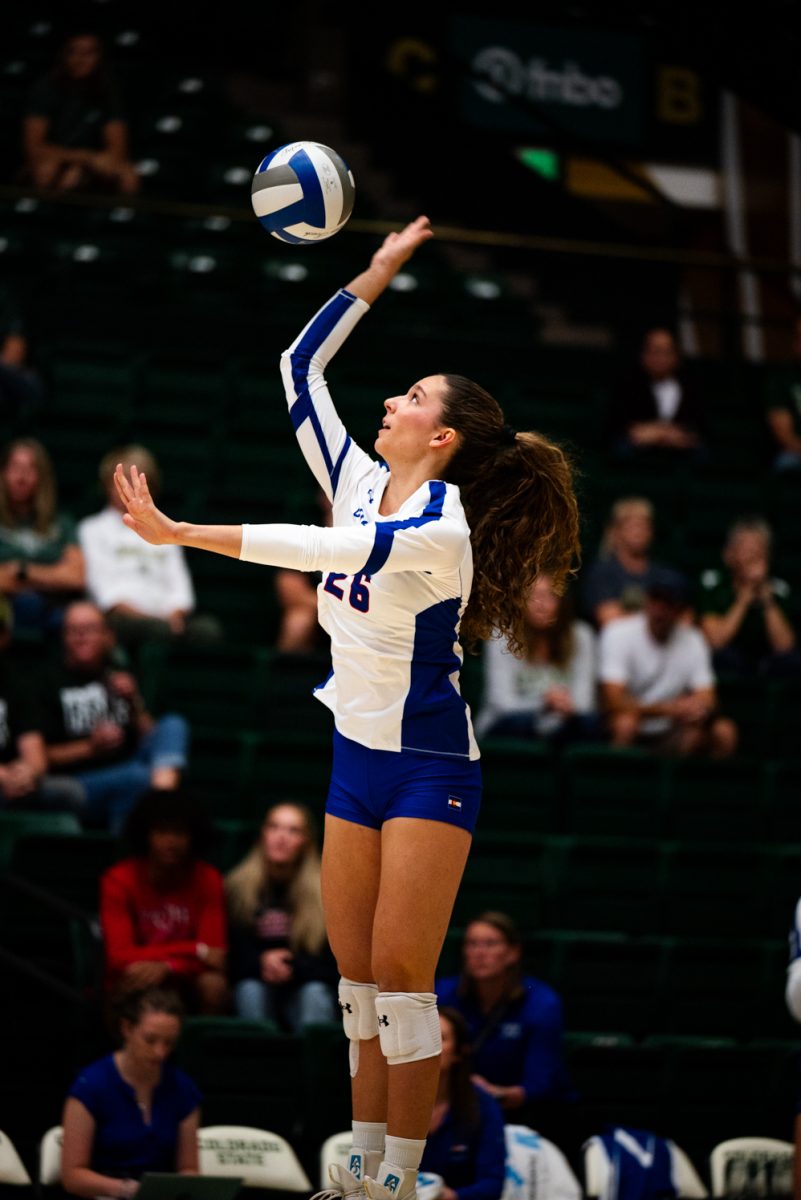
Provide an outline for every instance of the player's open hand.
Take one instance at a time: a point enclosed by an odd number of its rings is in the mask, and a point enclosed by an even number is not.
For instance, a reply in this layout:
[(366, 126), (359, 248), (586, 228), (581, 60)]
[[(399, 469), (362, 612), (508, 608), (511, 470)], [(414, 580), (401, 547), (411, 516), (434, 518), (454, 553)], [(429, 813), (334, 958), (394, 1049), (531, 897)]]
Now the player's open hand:
[(127, 510), (123, 516), (123, 521), (144, 540), (153, 545), (169, 544), (177, 542), (178, 524), (170, 519), (156, 507), (151, 497), (144, 473), (140, 473), (134, 464), (131, 468), (130, 480), (126, 477), (122, 464), (118, 464), (115, 471), (114, 480), (117, 491)]
[(373, 257), (373, 263), (389, 266), (395, 272), (412, 256), (419, 246), (433, 237), (434, 233), (428, 217), (420, 216), (399, 232), (391, 232)]

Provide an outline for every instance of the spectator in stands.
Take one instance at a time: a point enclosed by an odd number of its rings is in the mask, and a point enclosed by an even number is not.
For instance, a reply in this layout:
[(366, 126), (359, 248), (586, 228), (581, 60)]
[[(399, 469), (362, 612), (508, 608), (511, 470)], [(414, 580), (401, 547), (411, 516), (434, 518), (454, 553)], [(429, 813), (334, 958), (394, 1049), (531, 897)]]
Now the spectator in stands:
[(761, 518), (746, 518), (736, 522), (729, 530), (722, 557), (726, 572), (714, 569), (703, 572), (698, 605), (701, 627), (714, 654), (714, 664), (717, 671), (748, 676), (762, 674), (794, 676), (801, 674), (801, 655), (796, 647), (796, 636), (786, 610), (790, 592), (789, 583), (770, 574), (772, 534), (769, 524)]
[(506, 1152), (503, 1115), (496, 1100), (485, 1090), (475, 1085), (471, 1079), (470, 1035), (465, 1019), (455, 1008), (439, 1007), (442, 1042), (439, 1085), (420, 1170), (440, 1175), (445, 1182), (437, 1200), (499, 1200), (505, 1183)]
[(79, 522), (78, 535), (85, 559), (87, 589), (91, 599), (103, 610), (110, 626), (125, 648), (136, 649), (143, 641), (176, 637), (196, 642), (208, 642), (219, 638), (221, 631), (216, 619), (195, 614), (195, 595), (182, 548), (176, 545), (151, 546), (125, 525), (122, 519), (124, 507), (113, 481), (115, 466), (121, 461), (128, 472), (134, 462), (146, 475), (152, 492), (157, 495), (160, 489), (160, 472), (155, 458), (145, 447), (131, 445), (113, 451), (104, 457), (99, 468), (100, 480), (107, 498), (107, 505), (102, 511)]
[(650, 550), (654, 535), (654, 507), (648, 499), (637, 497), (625, 497), (614, 502), (603, 536), (599, 556), (586, 572), (583, 587), (583, 599), (586, 613), (601, 628), (610, 621), (640, 610), (643, 606), (646, 588), (655, 576), (663, 574), (666, 568), (651, 560)]
[(11, 442), (0, 461), (0, 591), (12, 598), (15, 634), (39, 634), (59, 629), (67, 599), (84, 588), (84, 564), (72, 519), (57, 511), (56, 481), (50, 456), (40, 442), (29, 437)]
[(83, 789), (78, 782), (66, 777), (48, 776), (46, 754), (37, 707), (29, 690), (24, 684), (22, 667), (15, 667), (8, 659), (12, 618), (10, 602), (0, 595), (0, 808), (13, 805), (30, 809), (81, 811), (84, 800)]
[(472, 1045), (474, 1069), (473, 1082), (500, 1103), (509, 1120), (531, 1123), (537, 1128), (565, 1102), (574, 1098), (563, 1059), (563, 1017), (561, 1000), (551, 986), (522, 972), (522, 938), (513, 921), (506, 914), (486, 911), (468, 923), (463, 946), (463, 968), (460, 976), (441, 979), (435, 984), (439, 1003), (456, 1009), (466, 1020)]
[(140, 1177), (146, 1172), (199, 1173), (197, 1136), (200, 1120), (200, 1093), (195, 1083), (169, 1060), (181, 1032), (183, 1009), (177, 994), (160, 988), (150, 988), (130, 995), (121, 1010), (121, 1048), (82, 1069), (70, 1088), (63, 1112), (62, 1184), (66, 1192), (88, 1199), (99, 1196), (128, 1200), (137, 1194)]
[(607, 714), (612, 744), (621, 747), (639, 745), (672, 755), (708, 754), (717, 758), (727, 757), (736, 750), (738, 735), (736, 724), (718, 714), (715, 683), (709, 651), (702, 634), (683, 619), (688, 605), (687, 587), (670, 576), (650, 583), (644, 611), (610, 623), (600, 637), (600, 676), (602, 696)]
[(133, 853), (104, 872), (100, 886), (100, 916), (105, 947), (107, 986), (110, 994), (122, 994), (151, 986), (168, 986), (179, 991), (191, 1011), (210, 1014), (226, 1011), (229, 1003), (226, 969), (227, 949), (225, 902), (222, 878), (217, 870), (199, 857), (211, 838), (208, 824), (194, 800), (182, 791), (167, 793), (152, 791), (145, 794), (131, 813), (126, 829), (126, 841)]
[(28, 342), (19, 306), (5, 285), (0, 285), (0, 421), (6, 430), (19, 430), (28, 426), (43, 402), (43, 386), (40, 377), (28, 364)]
[(542, 574), (530, 590), (527, 615), (526, 656), (521, 660), (512, 655), (502, 641), (493, 639), (484, 644), (484, 702), (476, 720), (477, 736), (509, 736), (544, 739), (556, 745), (573, 740), (592, 740), (600, 735), (600, 725), (595, 714), (597, 680), (595, 634), (586, 623), (574, 620), (571, 601), (554, 591), (550, 576)]
[(117, 833), (139, 797), (150, 787), (165, 791), (177, 788), (188, 759), (188, 726), (183, 716), (169, 715), (156, 720), (147, 711), (134, 675), (114, 668), (110, 660), (115, 640), (99, 608), (86, 601), (70, 604), (64, 616), (62, 656), (46, 667), (38, 686), (49, 767), (70, 774), (80, 782), (86, 794), (85, 820), (90, 824), (106, 824)]
[(628, 457), (648, 451), (666, 455), (700, 458), (704, 456), (704, 414), (702, 400), (681, 368), (679, 355), (674, 335), (666, 328), (654, 328), (647, 332), (643, 341), (638, 370), (620, 385), (613, 402), (610, 422), (612, 443), (617, 452)]
[(139, 191), (139, 177), (129, 156), (128, 131), (119, 97), (106, 62), (102, 43), (95, 34), (82, 32), (67, 39), (51, 72), (35, 83), (28, 98), (23, 124), (24, 176), (38, 187), (59, 192), (94, 189), (130, 194)]
[(239, 1016), (256, 1020), (275, 1019), (295, 1032), (308, 1024), (334, 1022), (337, 1018), (333, 994), (338, 975), (327, 943), (320, 891), (320, 858), (310, 812), (302, 805), (280, 802), (267, 812), (258, 842), (226, 879), (230, 924), (231, 964), (235, 1009)]
[(766, 376), (763, 391), (763, 399), (768, 426), (776, 444), (776, 456), (773, 467), (778, 471), (801, 469), (801, 315), (795, 321), (791, 361), (770, 371)]

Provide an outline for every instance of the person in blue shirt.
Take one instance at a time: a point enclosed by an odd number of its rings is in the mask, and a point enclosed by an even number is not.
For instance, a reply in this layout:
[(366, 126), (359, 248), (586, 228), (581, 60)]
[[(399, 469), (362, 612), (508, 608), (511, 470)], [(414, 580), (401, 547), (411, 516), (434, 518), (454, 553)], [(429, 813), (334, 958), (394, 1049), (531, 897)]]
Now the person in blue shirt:
[(131, 1200), (139, 1188), (138, 1178), (145, 1172), (173, 1172), (195, 1175), (198, 1171), (197, 1133), (200, 1119), (200, 1092), (192, 1080), (168, 1059), (180, 1035), (183, 1010), (178, 995), (165, 989), (152, 988), (128, 996), (121, 1013), (122, 1048), (82, 1069), (70, 1088), (63, 1113), (62, 1185), (69, 1194), (89, 1198), (100, 1195), (117, 1200)]
[[(437, 981), (438, 1003), (457, 1009), (466, 1020), (472, 1041), (474, 1070), (473, 1082), (499, 1102), (510, 1120), (531, 1124), (531, 1117), (574, 1097), (563, 1060), (563, 1019), (561, 999), (549, 985), (522, 972), (522, 938), (513, 921), (504, 913), (484, 912), (468, 924), (463, 945), (463, 974)], [(539, 1128), (543, 1121), (537, 1120), (534, 1128)]]
[(504, 1186), (506, 1156), (503, 1115), (497, 1103), (488, 1093), (471, 1082), (470, 1040), (467, 1024), (456, 1009), (440, 1007), (439, 1013), (442, 1043), (439, 1084), (426, 1145), (421, 1164), (422, 1171), (440, 1175), (445, 1182), (437, 1200), (499, 1200)]

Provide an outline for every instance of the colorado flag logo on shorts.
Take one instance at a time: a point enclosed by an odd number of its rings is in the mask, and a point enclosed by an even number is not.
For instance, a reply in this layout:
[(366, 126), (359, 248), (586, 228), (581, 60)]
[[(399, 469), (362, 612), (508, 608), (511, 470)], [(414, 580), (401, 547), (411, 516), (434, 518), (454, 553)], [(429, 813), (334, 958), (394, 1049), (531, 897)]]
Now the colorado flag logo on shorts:
[(448, 797), (448, 807), (454, 809), (462, 809), (462, 800), (456, 796), (450, 795)]

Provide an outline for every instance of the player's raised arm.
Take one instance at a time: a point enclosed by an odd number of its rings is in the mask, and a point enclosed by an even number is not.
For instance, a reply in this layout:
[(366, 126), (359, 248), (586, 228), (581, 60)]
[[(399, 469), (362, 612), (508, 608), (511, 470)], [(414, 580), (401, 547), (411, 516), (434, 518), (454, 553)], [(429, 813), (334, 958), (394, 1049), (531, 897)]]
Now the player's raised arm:
[(281, 358), (281, 370), (291, 418), (300, 446), (313, 473), (329, 500), (333, 499), (347, 459), (349, 468), (357, 455), (371, 461), (351, 440), (335, 409), (325, 378), (325, 368), (360, 319), (418, 247), (433, 235), (427, 218), (421, 217), (399, 232), (390, 234), (373, 257), (369, 267), (323, 306)]

